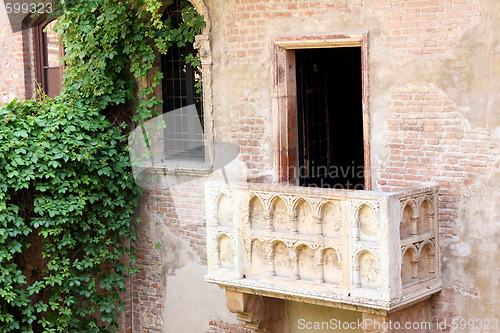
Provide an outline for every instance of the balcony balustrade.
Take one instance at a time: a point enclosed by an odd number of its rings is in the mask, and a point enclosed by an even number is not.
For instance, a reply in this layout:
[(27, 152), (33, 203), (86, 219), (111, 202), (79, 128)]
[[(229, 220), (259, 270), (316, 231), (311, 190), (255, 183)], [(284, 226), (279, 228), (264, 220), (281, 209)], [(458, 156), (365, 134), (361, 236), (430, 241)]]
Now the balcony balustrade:
[(251, 183), (227, 185), (221, 182), (207, 182), (206, 189), (208, 271), (206, 280), (228, 290), (339, 307), (361, 307), (385, 311), (391, 311), (427, 298), (441, 289), (438, 240), (437, 186), (431, 185), (394, 192), (354, 191)]

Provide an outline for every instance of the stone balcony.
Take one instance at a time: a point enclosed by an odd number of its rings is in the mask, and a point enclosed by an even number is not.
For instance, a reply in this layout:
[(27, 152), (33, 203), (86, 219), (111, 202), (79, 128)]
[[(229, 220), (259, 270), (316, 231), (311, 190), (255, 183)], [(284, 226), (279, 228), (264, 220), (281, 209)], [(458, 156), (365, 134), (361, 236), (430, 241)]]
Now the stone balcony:
[(219, 182), (208, 182), (206, 186), (208, 272), (206, 280), (227, 290), (343, 308), (388, 311), (394, 311), (427, 298), (441, 289), (439, 255), (437, 203), (437, 186), (432, 185), (406, 189), (398, 192), (352, 191), (250, 183), (231, 185)]

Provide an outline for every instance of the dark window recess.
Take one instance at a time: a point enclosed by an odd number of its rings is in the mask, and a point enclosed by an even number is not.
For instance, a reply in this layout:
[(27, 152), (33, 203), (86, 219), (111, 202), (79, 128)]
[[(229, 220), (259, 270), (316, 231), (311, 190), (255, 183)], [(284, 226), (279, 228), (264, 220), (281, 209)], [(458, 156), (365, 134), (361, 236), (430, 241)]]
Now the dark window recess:
[(55, 18), (50, 20), (42, 20), (40, 24), (37, 24), (35, 28), (36, 40), (37, 79), (43, 90), (50, 98), (60, 94), (62, 83), (62, 69), (61, 60), (63, 52), (59, 38), (53, 29), (56, 22)]
[(298, 118), (299, 168), (299, 182), (301, 186), (310, 186), (349, 189), (364, 189), (364, 154), (363, 131), (361, 53), (361, 47), (347, 47), (345, 48), (311, 49), (296, 50), (297, 106)]
[[(201, 76), (200, 68), (195, 68), (185, 62), (186, 56), (190, 54), (195, 55), (195, 50), (191, 42), (184, 46), (172, 45), (169, 49), (166, 55), (162, 55), (161, 60), (161, 64), (163, 75), (162, 85), (163, 107), (163, 113), (167, 113), (191, 105), (195, 105), (196, 109), (196, 114), (185, 112), (180, 113), (176, 112), (175, 119), (168, 118), (165, 131), (165, 148), (167, 155), (171, 155), (177, 152), (182, 155), (195, 155), (204, 156), (204, 133), (203, 135), (204, 121), (203, 106), (201, 90), (196, 88), (195, 83), (200, 80)], [(168, 6), (163, 16), (164, 20), (170, 19), (173, 26), (178, 26), (181, 19), (181, 15), (179, 5), (179, 1), (175, 1), (172, 5)]]

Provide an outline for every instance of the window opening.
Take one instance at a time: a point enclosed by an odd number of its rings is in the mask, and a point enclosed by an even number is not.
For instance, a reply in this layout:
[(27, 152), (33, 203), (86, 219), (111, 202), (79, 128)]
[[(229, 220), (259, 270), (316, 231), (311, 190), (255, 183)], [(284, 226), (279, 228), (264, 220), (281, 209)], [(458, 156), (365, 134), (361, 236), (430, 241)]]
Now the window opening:
[[(201, 69), (193, 67), (185, 61), (186, 56), (196, 52), (191, 42), (186, 45), (181, 47), (175, 44), (170, 47), (166, 55), (162, 55), (161, 60), (161, 66), (164, 77), (162, 81), (163, 109), (163, 113), (167, 113), (182, 108), (192, 105), (196, 106), (196, 113), (188, 111), (193, 109), (186, 108), (176, 112), (172, 120), (167, 123), (164, 134), (165, 138), (165, 152), (167, 156), (178, 156), (205, 157), (204, 138), (204, 132), (203, 134), (204, 123), (203, 100), (201, 90), (196, 88), (195, 83), (201, 81)], [(167, 8), (162, 16), (164, 20), (170, 19), (171, 25), (178, 26), (182, 19), (180, 8), (180, 1), (176, 1)], [(199, 122), (202, 126), (197, 126)]]
[(61, 60), (63, 53), (63, 49), (59, 38), (54, 29), (56, 22), (56, 18), (46, 20), (42, 20), (35, 28), (37, 49), (36, 55), (37, 67), (37, 79), (44, 91), (50, 98), (60, 94), (62, 83), (62, 69)]

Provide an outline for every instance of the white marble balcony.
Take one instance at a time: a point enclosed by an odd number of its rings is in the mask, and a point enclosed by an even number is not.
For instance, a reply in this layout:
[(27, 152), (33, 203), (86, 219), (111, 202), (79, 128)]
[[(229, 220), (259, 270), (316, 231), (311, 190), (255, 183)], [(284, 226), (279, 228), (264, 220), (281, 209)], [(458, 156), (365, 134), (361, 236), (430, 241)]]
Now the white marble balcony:
[(392, 311), (426, 298), (441, 289), (438, 239), (437, 186), (432, 185), (406, 189), (398, 192), (352, 191), (250, 183), (230, 185), (220, 182), (207, 182), (206, 189), (208, 271), (206, 280), (228, 290), (345, 308), (366, 308), (385, 311)]

